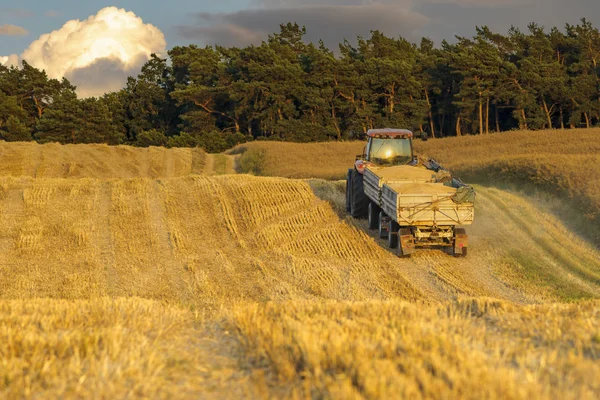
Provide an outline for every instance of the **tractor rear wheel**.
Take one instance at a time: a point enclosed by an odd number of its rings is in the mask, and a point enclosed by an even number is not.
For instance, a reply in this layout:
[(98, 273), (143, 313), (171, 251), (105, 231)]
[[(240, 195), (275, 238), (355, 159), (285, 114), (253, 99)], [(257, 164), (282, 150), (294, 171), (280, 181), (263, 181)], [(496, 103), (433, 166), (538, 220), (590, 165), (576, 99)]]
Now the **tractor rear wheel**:
[(351, 192), (351, 212), (352, 217), (357, 218), (364, 218), (367, 216), (369, 199), (367, 197), (364, 192), (363, 179), (363, 175), (359, 173), (354, 169), (351, 174), (352, 191)]
[(346, 185), (346, 194), (345, 192), (346, 198), (346, 212), (350, 213), (351, 212), (351, 208), (352, 188), (352, 169), (349, 169), (347, 174)]

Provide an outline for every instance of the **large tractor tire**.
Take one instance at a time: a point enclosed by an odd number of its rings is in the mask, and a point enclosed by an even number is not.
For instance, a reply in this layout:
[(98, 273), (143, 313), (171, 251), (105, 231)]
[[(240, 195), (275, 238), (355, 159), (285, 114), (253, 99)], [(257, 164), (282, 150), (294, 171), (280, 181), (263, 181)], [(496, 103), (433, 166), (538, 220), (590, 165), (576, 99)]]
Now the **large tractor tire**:
[(352, 186), (351, 197), (351, 216), (355, 218), (363, 218), (367, 217), (369, 199), (367, 197), (364, 192), (363, 179), (363, 175), (359, 173), (355, 170), (352, 170), (351, 179)]
[(381, 211), (380, 207), (378, 205), (371, 201), (368, 206), (368, 228), (372, 230), (377, 229), (378, 227), (379, 219), (378, 221), (380, 211)]
[(346, 212), (350, 213), (351, 211), (352, 188), (352, 173), (353, 169), (349, 169), (347, 174), (346, 185), (346, 194), (345, 192), (346, 198)]

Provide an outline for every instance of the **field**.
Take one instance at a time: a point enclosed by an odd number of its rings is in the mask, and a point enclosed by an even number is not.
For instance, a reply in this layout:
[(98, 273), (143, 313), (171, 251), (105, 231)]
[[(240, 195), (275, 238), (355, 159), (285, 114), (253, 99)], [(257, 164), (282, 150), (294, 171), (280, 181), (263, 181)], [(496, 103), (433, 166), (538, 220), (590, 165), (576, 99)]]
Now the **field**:
[[(581, 130), (519, 131), (485, 135), (454, 137), (441, 140), (415, 141), (415, 152), (421, 156), (433, 158), (467, 182), (491, 186), (517, 186), (522, 189), (536, 189), (567, 201), (575, 206), (579, 212), (567, 214), (567, 219), (582, 219), (588, 222), (574, 224), (596, 243), (600, 245), (600, 203), (600, 176), (596, 166), (600, 164), (600, 129), (579, 129)], [(241, 153), (240, 161), (251, 160), (251, 166), (258, 162), (259, 166), (246, 172), (256, 172), (260, 175), (299, 178), (345, 179), (347, 168), (352, 165), (356, 154), (362, 154), (365, 143), (359, 142), (303, 144), (257, 142), (239, 146), (232, 152)]]
[[(593, 398), (600, 388), (600, 253), (555, 215), (555, 200), (510, 189), (478, 185), (476, 220), (470, 231), (470, 257), (458, 260), (438, 250), (419, 251), (411, 260), (397, 258), (366, 227), (365, 221), (354, 221), (343, 214), (343, 182), (224, 174), (233, 170), (233, 155), (209, 155), (187, 149), (142, 149), (86, 145), (68, 146), (0, 143), (0, 396), (39, 398), (193, 398), (204, 397), (349, 398), (412, 397)], [(329, 168), (348, 167), (333, 156)]]

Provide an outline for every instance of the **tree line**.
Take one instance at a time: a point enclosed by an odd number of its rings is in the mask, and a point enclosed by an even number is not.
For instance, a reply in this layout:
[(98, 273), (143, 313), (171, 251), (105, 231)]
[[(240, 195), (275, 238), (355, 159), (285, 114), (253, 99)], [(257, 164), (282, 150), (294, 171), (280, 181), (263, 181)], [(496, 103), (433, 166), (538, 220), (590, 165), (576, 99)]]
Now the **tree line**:
[(172, 47), (166, 59), (153, 55), (137, 77), (130, 77), (122, 90), (96, 98), (78, 99), (75, 87), (66, 80), (49, 79), (46, 74), (23, 61), (21, 68), (0, 66), (0, 139), (11, 141), (35, 140), (39, 142), (132, 144), (140, 146), (199, 146), (209, 151), (221, 151), (244, 141), (264, 139), (304, 142), (353, 139), (373, 127), (403, 127), (435, 137), (485, 133), (504, 130), (591, 127), (600, 123), (600, 31), (585, 19), (579, 24), (546, 30), (533, 22), (525, 32), (513, 27), (505, 34), (494, 33), (486, 27), (477, 27), (473, 37), (457, 37), (454, 43), (443, 41), (439, 47), (425, 37), (417, 45), (403, 38), (390, 38), (375, 30), (369, 38), (357, 38), (356, 45), (344, 40), (335, 52), (323, 45), (304, 42), (305, 28), (292, 23), (285, 24), (260, 45), (240, 48), (185, 46)]

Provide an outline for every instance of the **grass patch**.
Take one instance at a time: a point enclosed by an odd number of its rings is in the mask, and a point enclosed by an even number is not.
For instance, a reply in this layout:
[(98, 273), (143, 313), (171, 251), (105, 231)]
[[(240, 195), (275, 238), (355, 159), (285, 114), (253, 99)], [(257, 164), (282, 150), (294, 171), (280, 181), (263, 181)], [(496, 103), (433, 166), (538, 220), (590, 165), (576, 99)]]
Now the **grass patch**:
[(531, 291), (533, 287), (541, 292), (545, 292), (550, 295), (550, 298), (557, 299), (564, 302), (571, 302), (594, 298), (594, 295), (585, 290), (578, 285), (565, 278), (565, 276), (556, 274), (557, 270), (546, 265), (546, 261), (533, 257), (529, 254), (523, 251), (514, 250), (509, 256), (500, 262), (509, 268), (498, 272), (503, 275), (508, 274), (511, 281), (523, 289)]
[(238, 172), (251, 174), (256, 175), (263, 175), (265, 170), (265, 161), (267, 153), (265, 149), (257, 148), (248, 148), (241, 151), (237, 164)]
[(213, 163), (214, 173), (217, 175), (223, 175), (227, 173), (227, 164), (228, 160), (226, 155), (222, 154), (213, 154)]

